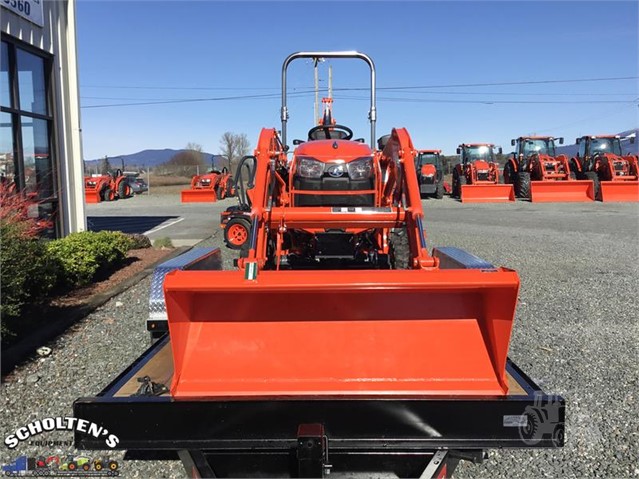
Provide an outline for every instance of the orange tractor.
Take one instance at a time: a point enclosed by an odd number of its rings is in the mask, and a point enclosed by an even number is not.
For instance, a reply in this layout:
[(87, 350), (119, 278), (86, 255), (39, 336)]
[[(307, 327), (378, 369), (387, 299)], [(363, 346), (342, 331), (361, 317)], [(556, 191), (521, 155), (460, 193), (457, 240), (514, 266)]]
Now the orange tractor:
[(105, 175), (84, 177), (85, 195), (85, 203), (98, 203), (102, 201), (114, 201), (118, 199), (124, 199), (133, 196), (133, 191), (126, 176), (118, 168), (114, 173)]
[[(606, 201), (639, 201), (639, 169), (637, 156), (631, 155), (622, 155), (621, 138), (617, 135), (598, 135), (596, 136), (585, 136), (576, 139), (579, 149), (577, 155), (570, 160), (571, 170), (580, 178), (592, 181), (594, 185), (594, 195), (597, 200)], [(634, 144), (635, 138), (631, 137), (630, 142)]]
[[(405, 128), (394, 129), (383, 151), (375, 150), (375, 76), (372, 60), (364, 54), (348, 53), (300, 53), (289, 56), (283, 66), (282, 136), (273, 128), (262, 129), (253, 158), (252, 187), (247, 191), (250, 226), (247, 248), (243, 249), (236, 271), (177, 271), (167, 274), (164, 285), (175, 370), (170, 393), (175, 397), (225, 397), (367, 395), (506, 395), (508, 388), (504, 370), (519, 281), (515, 272), (503, 268), (469, 269), (455, 261), (456, 250), (427, 251), (412, 140)], [(287, 157), (286, 69), (293, 58), (344, 57), (362, 58), (371, 67), (371, 146), (353, 139), (353, 130), (341, 124), (323, 123), (310, 129), (306, 140), (295, 140), (292, 158)], [(427, 337), (430, 345), (427, 362), (415, 361), (414, 350)], [(215, 315), (210, 314), (209, 304), (218, 304), (220, 298), (226, 298)]]
[[(453, 172), (452, 196), (457, 198), (464, 202), (507, 202), (515, 200), (513, 188), (511, 185), (500, 184), (499, 167), (495, 160), (495, 145), (486, 143), (478, 143), (474, 144), (461, 144), (457, 149), (457, 154), (461, 156), (461, 162), (457, 164)], [(501, 147), (497, 150), (501, 154)]]
[(567, 155), (556, 155), (555, 141), (558, 140), (559, 144), (563, 144), (564, 139), (545, 136), (523, 137), (511, 140), (511, 145), (516, 146), (516, 150), (506, 163), (504, 167), (504, 182), (513, 185), (518, 198), (528, 199), (533, 202), (581, 202), (594, 200), (594, 187), (591, 180), (577, 180), (575, 174), (571, 172)]
[[(564, 399), (547, 396), (507, 358), (520, 281), (516, 271), (494, 266), (455, 247), (427, 248), (413, 143), (405, 128), (393, 128), (383, 149), (375, 149), (375, 70), (371, 58), (359, 52), (301, 52), (288, 56), (282, 68), (281, 136), (275, 128), (262, 128), (253, 156), (243, 158), (237, 168), (248, 173), (246, 196), (250, 226), (247, 247), (241, 250), (236, 269), (223, 270), (220, 249), (193, 250), (171, 261), (171, 271), (163, 270), (163, 294), (161, 307), (165, 305), (169, 332), (97, 396), (74, 401), (74, 414), (117, 432), (120, 449), (175, 449), (193, 477), (236, 477), (259, 476), (324, 477), (331, 472), (391, 472), (400, 477), (449, 477), (461, 458), (481, 461), (486, 447), (562, 447), (564, 439)], [(292, 141), (296, 147), (289, 158), (287, 138), (287, 68), (293, 59), (358, 58), (370, 66), (371, 100), (369, 113), (371, 136), (369, 145), (355, 139), (348, 126), (324, 122), (310, 129), (306, 139)], [(82, 449), (104, 448), (104, 439), (78, 432), (75, 446)], [(133, 393), (141, 379), (158, 383), (159, 395)], [(543, 416), (543, 428), (533, 421)]]
[(415, 160), (416, 162), (415, 166), (417, 174), (421, 197), (429, 196), (439, 199), (443, 198), (445, 188), (443, 176), (443, 167), (441, 157), (441, 150), (418, 150)]
[(193, 176), (190, 187), (191, 188), (181, 191), (181, 201), (184, 203), (199, 202), (215, 202), (219, 199), (223, 199), (232, 196), (234, 192), (233, 182), (231, 176), (226, 167), (223, 167), (221, 171), (214, 168), (209, 173)]

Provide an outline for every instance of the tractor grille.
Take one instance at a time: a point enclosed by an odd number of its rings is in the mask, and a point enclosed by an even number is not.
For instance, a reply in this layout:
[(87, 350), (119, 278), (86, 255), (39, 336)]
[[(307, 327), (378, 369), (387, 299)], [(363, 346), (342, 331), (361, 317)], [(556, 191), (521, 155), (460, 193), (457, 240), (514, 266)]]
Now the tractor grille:
[(486, 181), (490, 178), (487, 177), (489, 176), (488, 172), (479, 172), (481, 173), (477, 173), (477, 176), (478, 180)]
[(614, 167), (614, 170), (617, 171), (622, 171), (624, 167), (624, 166), (623, 162), (615, 162), (613, 163)]

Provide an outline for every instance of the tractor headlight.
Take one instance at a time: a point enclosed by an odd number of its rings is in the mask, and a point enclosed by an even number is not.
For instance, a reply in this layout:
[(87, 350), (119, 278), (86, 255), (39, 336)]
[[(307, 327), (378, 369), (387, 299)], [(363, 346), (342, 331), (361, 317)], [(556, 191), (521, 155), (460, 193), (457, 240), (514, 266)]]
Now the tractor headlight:
[(311, 158), (300, 158), (298, 162), (297, 173), (301, 176), (307, 178), (319, 178), (322, 176), (324, 169), (324, 164), (321, 162)]
[(354, 180), (370, 178), (373, 173), (373, 159), (370, 157), (364, 157), (351, 162), (347, 165), (349, 177)]

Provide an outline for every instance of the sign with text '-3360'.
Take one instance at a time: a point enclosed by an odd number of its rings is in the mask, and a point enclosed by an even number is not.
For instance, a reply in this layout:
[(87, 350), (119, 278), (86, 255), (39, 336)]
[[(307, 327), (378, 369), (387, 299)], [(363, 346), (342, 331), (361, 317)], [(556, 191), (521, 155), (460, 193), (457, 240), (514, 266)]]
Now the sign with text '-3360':
[(10, 10), (32, 22), (42, 27), (44, 23), (43, 20), (43, 4), (44, 0), (1, 0), (0, 5)]

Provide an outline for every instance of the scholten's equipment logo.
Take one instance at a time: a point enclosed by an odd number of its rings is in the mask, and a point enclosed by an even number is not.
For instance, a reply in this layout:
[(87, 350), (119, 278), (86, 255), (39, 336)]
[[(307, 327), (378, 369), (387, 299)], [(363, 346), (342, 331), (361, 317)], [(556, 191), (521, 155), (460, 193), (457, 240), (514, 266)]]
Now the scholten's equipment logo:
[(115, 448), (119, 442), (119, 438), (115, 434), (110, 434), (107, 429), (92, 422), (86, 420), (73, 417), (51, 417), (37, 420), (17, 429), (14, 433), (6, 437), (4, 443), (10, 449), (14, 449), (19, 443), (44, 432), (57, 431), (76, 431), (91, 435), (97, 439), (104, 438), (107, 448)]
[(87, 477), (116, 476), (120, 475), (118, 462), (109, 458), (92, 458), (84, 456), (70, 455), (65, 456), (53, 455), (41, 455), (37, 457), (20, 456), (11, 463), (2, 465), (2, 472), (7, 476), (35, 477), (42, 476), (76, 476)]
[(344, 165), (339, 164), (341, 165), (335, 165), (328, 168), (328, 174), (332, 177), (336, 177), (334, 178), (342, 177), (345, 172), (345, 170)]

